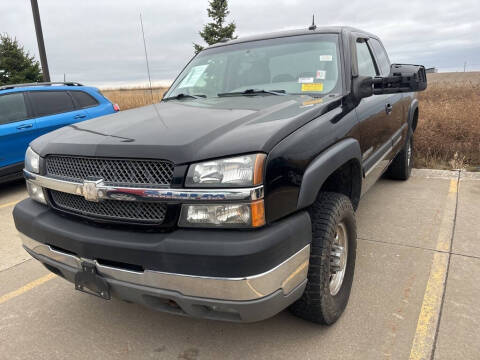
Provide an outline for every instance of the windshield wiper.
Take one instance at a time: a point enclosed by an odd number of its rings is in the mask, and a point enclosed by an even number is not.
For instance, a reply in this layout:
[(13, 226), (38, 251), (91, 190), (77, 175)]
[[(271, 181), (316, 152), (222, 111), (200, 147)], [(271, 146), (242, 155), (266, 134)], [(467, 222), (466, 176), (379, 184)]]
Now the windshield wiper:
[(201, 94), (197, 95), (193, 95), (182, 93), (179, 94), (175, 96), (171, 96), (166, 98), (161, 99), (165, 101), (176, 99), (191, 98), (197, 99), (200, 98), (205, 98), (208, 96)]
[(220, 97), (225, 96), (249, 95), (265, 94), (278, 95), (286, 95), (286, 91), (284, 90), (274, 90), (254, 89), (248, 89), (240, 92), (232, 92), (220, 93), (216, 95)]

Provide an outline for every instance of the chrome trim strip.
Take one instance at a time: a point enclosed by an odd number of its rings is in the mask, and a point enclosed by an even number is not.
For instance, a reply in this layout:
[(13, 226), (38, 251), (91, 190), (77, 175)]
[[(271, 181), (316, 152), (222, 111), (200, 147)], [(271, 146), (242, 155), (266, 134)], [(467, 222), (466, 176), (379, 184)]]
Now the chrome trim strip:
[(365, 177), (367, 177), (380, 163), (381, 162), (390, 154), (393, 149), (393, 148), (391, 145), (386, 152), (370, 167), (368, 171), (365, 172)]
[(108, 186), (101, 182), (96, 183), (97, 198), (91, 196), (91, 181), (86, 188), (83, 183), (79, 183), (56, 179), (32, 173), (24, 169), (24, 175), (27, 180), (41, 187), (86, 197), (86, 195), (94, 201), (104, 200), (141, 201), (181, 202), (184, 203), (202, 201), (252, 201), (264, 198), (264, 190), (263, 185), (250, 188), (208, 189), (196, 189), (148, 188), (122, 187)]
[(393, 145), (391, 146), (395, 147), (403, 138), (402, 136), (402, 132), (407, 128), (408, 125), (409, 124), (405, 123), (400, 127), (402, 128), (398, 129), (392, 137), (392, 141)]
[(365, 151), (362, 155), (362, 161), (369, 157), (369, 156), (373, 151), (373, 146), (370, 147), (370, 148)]
[(385, 157), (389, 155), (390, 153), (403, 137), (402, 138), (401, 134), (407, 126), (407, 124), (403, 124), (400, 129), (397, 130), (394, 134), (388, 141), (388, 142), (383, 144), (382, 146), (390, 142), (392, 143), (388, 150), (373, 164), (365, 174), (365, 178), (366, 177), (377, 167), (379, 163), (385, 159)]
[(402, 139), (401, 135), (400, 137), (399, 137), (395, 140), (393, 144), (393, 149)]
[[(175, 291), (187, 296), (191, 296), (216, 299), (243, 301), (257, 299), (268, 295), (280, 289), (286, 295), (307, 278), (310, 252), (310, 245), (307, 245), (289, 258), (272, 269), (262, 274), (238, 278), (224, 278), (197, 276), (162, 272), (149, 270), (138, 272), (102, 265), (95, 260), (96, 267), (99, 274), (107, 278), (139, 285)], [(34, 253), (77, 269), (81, 268), (82, 261), (93, 261), (88, 259), (83, 259), (76, 256), (58, 251), (45, 244), (36, 241), (20, 232), (24, 247)]]

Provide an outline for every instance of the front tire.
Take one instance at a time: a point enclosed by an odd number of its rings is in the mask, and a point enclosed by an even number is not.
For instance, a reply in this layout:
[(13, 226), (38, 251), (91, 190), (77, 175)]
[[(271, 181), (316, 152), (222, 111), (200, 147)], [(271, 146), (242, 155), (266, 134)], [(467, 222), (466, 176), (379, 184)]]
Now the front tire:
[(342, 314), (348, 302), (354, 274), (356, 251), (356, 224), (354, 210), (349, 198), (342, 194), (327, 192), (321, 192), (316, 201), (309, 210), (312, 223), (312, 241), (307, 285), (303, 296), (289, 308), (296, 315), (306, 320), (327, 325), (333, 324)]

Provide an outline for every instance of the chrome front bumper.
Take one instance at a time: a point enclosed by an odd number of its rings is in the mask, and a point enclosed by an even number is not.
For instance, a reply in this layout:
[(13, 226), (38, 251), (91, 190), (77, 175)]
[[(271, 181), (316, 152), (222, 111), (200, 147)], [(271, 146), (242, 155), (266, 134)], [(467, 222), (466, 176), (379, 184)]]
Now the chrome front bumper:
[(310, 251), (309, 244), (286, 260), (267, 272), (251, 276), (238, 278), (205, 277), (146, 270), (140, 272), (103, 265), (95, 260), (81, 258), (74, 255), (59, 251), (47, 245), (32, 239), (20, 233), (25, 249), (34, 256), (43, 257), (80, 271), (82, 262), (89, 262), (95, 264), (98, 274), (105, 278), (146, 287), (177, 292), (185, 296), (213, 299), (237, 301), (246, 301), (260, 299), (281, 290), (284, 295), (288, 295), (293, 289), (304, 283), (307, 277)]

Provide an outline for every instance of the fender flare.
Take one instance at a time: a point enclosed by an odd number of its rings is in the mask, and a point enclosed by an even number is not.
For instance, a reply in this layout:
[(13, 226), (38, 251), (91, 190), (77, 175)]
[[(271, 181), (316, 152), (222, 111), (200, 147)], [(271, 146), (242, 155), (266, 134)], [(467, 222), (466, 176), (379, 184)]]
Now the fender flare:
[(308, 207), (315, 201), (318, 193), (327, 178), (339, 168), (351, 160), (357, 160), (361, 167), (361, 151), (359, 143), (356, 139), (348, 138), (337, 143), (324, 151), (313, 160), (308, 166), (303, 176), (297, 203), (297, 209)]
[(415, 112), (418, 108), (418, 99), (415, 98), (410, 104), (409, 106), (408, 113), (408, 117), (407, 122), (408, 120), (408, 125), (409, 129), (412, 129), (413, 119)]

